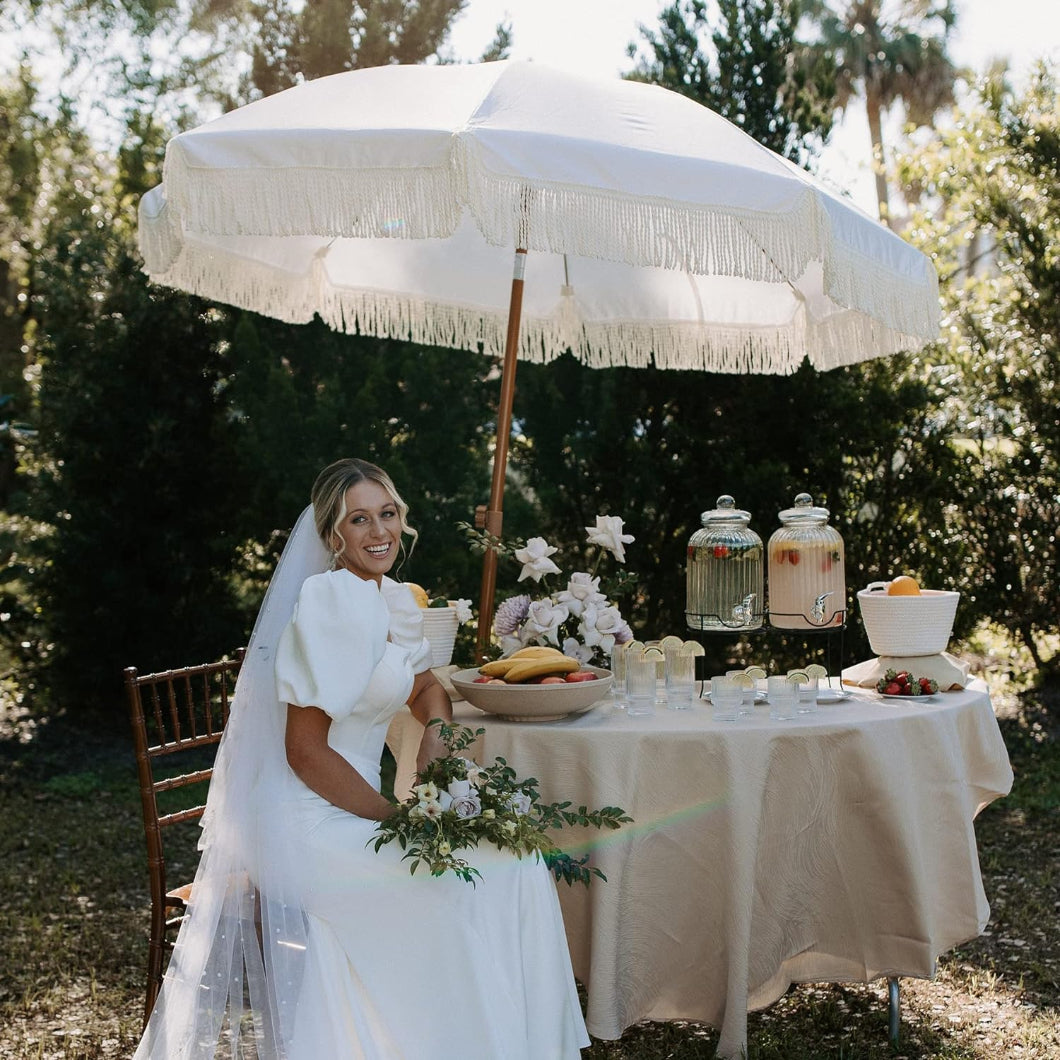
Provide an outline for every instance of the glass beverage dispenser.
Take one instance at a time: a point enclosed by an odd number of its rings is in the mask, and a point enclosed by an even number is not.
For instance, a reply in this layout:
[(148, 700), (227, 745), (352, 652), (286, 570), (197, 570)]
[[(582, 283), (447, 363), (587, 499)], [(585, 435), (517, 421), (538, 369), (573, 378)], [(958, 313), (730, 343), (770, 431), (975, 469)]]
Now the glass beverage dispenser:
[(763, 623), (763, 547), (761, 538), (749, 528), (750, 513), (736, 509), (734, 499), (727, 494), (717, 499), (717, 508), (701, 514), (702, 528), (691, 536), (687, 549), (686, 598), (686, 623), (691, 630), (732, 631), (758, 629)]
[(768, 548), (768, 599), (770, 624), (775, 627), (789, 629), (815, 629), (843, 625), (846, 617), (844, 546), (842, 536), (828, 524), (829, 511), (815, 506), (809, 494), (801, 493), (796, 496), (793, 507), (778, 513), (782, 526), (770, 537)]

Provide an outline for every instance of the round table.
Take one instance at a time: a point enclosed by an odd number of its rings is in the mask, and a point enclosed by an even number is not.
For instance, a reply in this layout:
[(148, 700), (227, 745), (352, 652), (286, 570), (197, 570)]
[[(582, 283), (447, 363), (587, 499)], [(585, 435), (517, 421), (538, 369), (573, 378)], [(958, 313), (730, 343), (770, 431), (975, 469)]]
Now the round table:
[[(558, 834), (569, 851), (589, 849), (607, 879), (586, 888), (559, 888), (575, 974), (588, 990), (587, 1027), (596, 1038), (614, 1039), (639, 1019), (699, 1019), (721, 1028), (718, 1057), (738, 1057), (746, 1046), (747, 1012), (772, 1003), (797, 981), (868, 981), (884, 976), (932, 976), (937, 955), (981, 933), (988, 919), (972, 821), (981, 808), (1010, 789), (1013, 775), (985, 686), (975, 682), (965, 691), (942, 693), (929, 702), (885, 700), (866, 690), (791, 721), (771, 721), (766, 706), (735, 722), (715, 722), (705, 701), (681, 712), (658, 706), (654, 716), (630, 717), (607, 700), (589, 712), (547, 724), (504, 722), (461, 701), (454, 703), (455, 720), (486, 729), (475, 752), (480, 762), (503, 756), (521, 776), (536, 776), (544, 800), (623, 807), (636, 821), (613, 833)], [(404, 713), (395, 720), (388, 740), (398, 760), (398, 794), (409, 784), (421, 727)]]

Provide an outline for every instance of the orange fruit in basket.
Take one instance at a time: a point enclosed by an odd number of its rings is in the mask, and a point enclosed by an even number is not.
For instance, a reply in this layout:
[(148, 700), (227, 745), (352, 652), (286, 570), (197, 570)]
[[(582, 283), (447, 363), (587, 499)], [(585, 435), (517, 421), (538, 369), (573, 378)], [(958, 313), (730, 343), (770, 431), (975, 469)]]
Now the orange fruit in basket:
[(429, 605), (429, 597), (425, 590), (418, 584), (410, 582), (406, 584), (411, 592), (417, 604), (421, 608), (427, 608)]
[(921, 591), (918, 582), (912, 577), (906, 575), (902, 575), (895, 578), (891, 581), (887, 590), (887, 595), (920, 595)]

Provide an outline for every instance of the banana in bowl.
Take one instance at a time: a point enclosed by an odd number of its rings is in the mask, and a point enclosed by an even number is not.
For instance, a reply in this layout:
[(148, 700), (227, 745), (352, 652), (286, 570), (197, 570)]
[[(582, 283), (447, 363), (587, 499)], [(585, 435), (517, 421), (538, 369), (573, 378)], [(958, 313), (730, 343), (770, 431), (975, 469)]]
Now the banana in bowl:
[(481, 679), (486, 676), (477, 668), (459, 670), (451, 676), (453, 687), (461, 696), (478, 709), (510, 721), (529, 722), (554, 721), (590, 709), (608, 693), (614, 677), (609, 670), (596, 667), (578, 667), (575, 662), (575, 668), (558, 681), (547, 683), (506, 683), (494, 677), (489, 684)]

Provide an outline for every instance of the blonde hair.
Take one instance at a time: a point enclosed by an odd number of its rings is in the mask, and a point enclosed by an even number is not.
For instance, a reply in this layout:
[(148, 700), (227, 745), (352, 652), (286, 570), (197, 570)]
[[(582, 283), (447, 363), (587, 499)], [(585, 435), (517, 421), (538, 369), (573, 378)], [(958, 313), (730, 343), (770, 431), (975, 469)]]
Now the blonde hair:
[[(320, 472), (313, 485), (311, 496), (316, 530), (322, 542), (335, 559), (341, 551), (341, 540), (338, 529), (347, 514), (346, 495), (349, 488), (365, 480), (377, 483), (390, 495), (398, 511), (401, 533), (413, 539), (409, 549), (410, 555), (419, 533), (407, 523), (408, 506), (401, 497), (389, 475), (375, 464), (356, 458), (345, 458), (332, 463)], [(400, 544), (404, 560), (404, 541)], [(340, 545), (336, 549), (336, 538)]]

